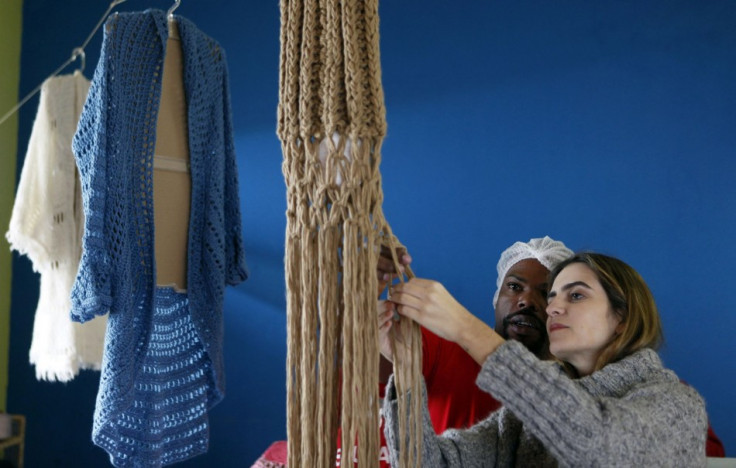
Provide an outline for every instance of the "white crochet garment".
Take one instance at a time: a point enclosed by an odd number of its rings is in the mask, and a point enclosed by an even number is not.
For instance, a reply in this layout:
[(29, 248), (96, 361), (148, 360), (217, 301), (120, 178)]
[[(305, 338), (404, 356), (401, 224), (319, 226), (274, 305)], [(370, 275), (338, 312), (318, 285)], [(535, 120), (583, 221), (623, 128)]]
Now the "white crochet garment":
[(37, 379), (68, 381), (78, 375), (80, 368), (100, 370), (107, 317), (101, 317), (83, 324), (72, 322), (70, 314), (70, 292), (78, 269), (84, 220), (82, 207), (81, 190), (71, 143), (89, 87), (89, 81), (80, 72), (50, 78), (42, 84), (39, 107), (32, 131), (6, 238), (13, 249), (31, 259), (34, 271), (40, 272), (40, 289), (34, 324), (29, 362), (35, 365)]

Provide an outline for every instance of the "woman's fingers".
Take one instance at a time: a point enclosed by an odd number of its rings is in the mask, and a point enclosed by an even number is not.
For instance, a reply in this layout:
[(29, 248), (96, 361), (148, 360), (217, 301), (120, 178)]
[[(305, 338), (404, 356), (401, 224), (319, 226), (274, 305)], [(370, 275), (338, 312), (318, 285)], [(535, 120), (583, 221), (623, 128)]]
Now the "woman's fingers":
[(379, 310), (379, 328), (386, 326), (390, 326), (391, 320), (393, 316), (393, 310), (391, 306), (387, 308)]
[(441, 337), (454, 341), (459, 335), (467, 321), (467, 316), (471, 315), (445, 288), (441, 283), (431, 280), (414, 278), (408, 282), (395, 287), (391, 296), (391, 301), (396, 303), (398, 313), (422, 325)]
[(397, 310), (400, 314), (408, 317), (421, 323), (421, 320), (417, 320), (420, 314), (424, 315), (436, 308), (433, 303), (433, 296), (432, 291), (439, 283), (429, 280), (414, 278), (408, 282), (396, 286), (392, 292), (391, 297), (391, 302), (397, 304)]
[(426, 298), (428, 294), (432, 291), (442, 287), (441, 284), (435, 281), (418, 278), (413, 278), (407, 282), (396, 284), (392, 289), (392, 299), (394, 294), (401, 293), (419, 298)]
[(390, 335), (392, 328), (393, 304), (386, 301), (378, 301), (378, 309), (379, 339), (380, 351), (383, 356), (390, 361), (393, 361)]

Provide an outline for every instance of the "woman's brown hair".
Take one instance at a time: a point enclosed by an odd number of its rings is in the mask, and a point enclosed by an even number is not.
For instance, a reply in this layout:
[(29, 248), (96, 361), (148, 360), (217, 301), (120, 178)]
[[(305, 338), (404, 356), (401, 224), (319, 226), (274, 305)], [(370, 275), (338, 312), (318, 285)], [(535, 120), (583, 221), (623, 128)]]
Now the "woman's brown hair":
[(576, 254), (557, 265), (550, 273), (548, 284), (551, 286), (559, 273), (567, 266), (574, 263), (582, 263), (589, 267), (596, 275), (608, 298), (614, 312), (621, 320), (624, 329), (599, 353), (593, 371), (597, 371), (606, 365), (617, 361), (643, 348), (657, 349), (663, 341), (662, 327), (655, 301), (647, 284), (635, 269), (619, 259), (599, 253), (584, 252)]

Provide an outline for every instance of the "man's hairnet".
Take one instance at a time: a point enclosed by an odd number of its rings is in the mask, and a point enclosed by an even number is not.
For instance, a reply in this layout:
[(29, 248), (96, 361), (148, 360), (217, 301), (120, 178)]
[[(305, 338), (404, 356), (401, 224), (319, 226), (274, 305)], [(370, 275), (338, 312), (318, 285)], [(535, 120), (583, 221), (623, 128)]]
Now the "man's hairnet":
[(508, 271), (513, 265), (524, 259), (536, 259), (549, 270), (551, 270), (562, 261), (573, 255), (573, 252), (560, 241), (556, 241), (547, 236), (543, 238), (536, 238), (532, 239), (528, 242), (516, 242), (502, 253), (497, 265), (497, 288), (493, 300), (494, 307), (496, 307), (501, 286)]

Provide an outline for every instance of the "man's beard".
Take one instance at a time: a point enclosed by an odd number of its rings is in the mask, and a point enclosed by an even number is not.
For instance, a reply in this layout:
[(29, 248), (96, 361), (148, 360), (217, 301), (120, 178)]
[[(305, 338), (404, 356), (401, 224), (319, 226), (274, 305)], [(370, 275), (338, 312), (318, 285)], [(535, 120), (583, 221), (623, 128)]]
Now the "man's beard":
[[(514, 339), (520, 342), (536, 355), (541, 358), (546, 358), (548, 342), (546, 330), (546, 325), (535, 313), (536, 309), (530, 306), (505, 316), (502, 321), (502, 325), (501, 336), (506, 339)], [(513, 331), (508, 331), (513, 326)]]

